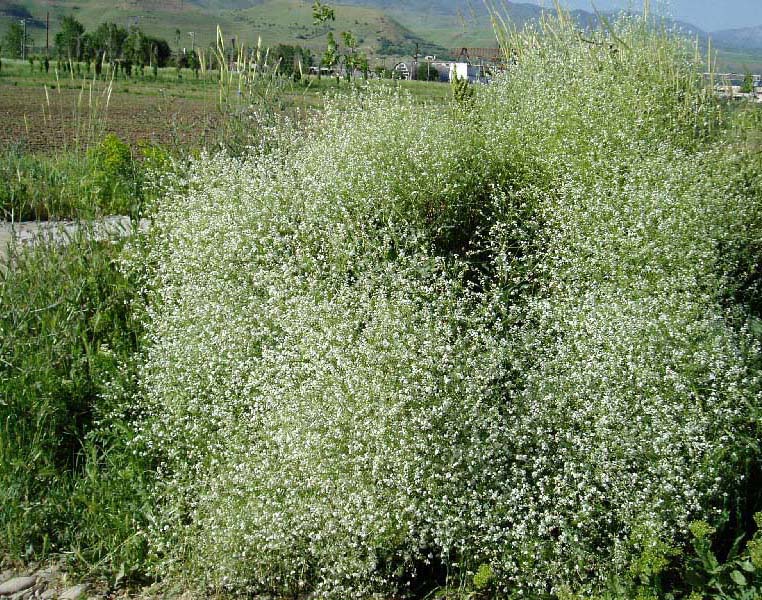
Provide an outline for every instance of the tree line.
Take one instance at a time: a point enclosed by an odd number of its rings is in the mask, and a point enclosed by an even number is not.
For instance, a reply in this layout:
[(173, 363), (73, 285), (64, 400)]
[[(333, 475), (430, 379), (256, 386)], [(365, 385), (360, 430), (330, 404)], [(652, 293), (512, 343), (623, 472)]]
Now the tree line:
[[(80, 68), (80, 63), (86, 63), (88, 73), (92, 64), (99, 75), (106, 63), (113, 72), (131, 76), (136, 69), (141, 75), (148, 66), (156, 76), (158, 68), (172, 65), (193, 70), (197, 75), (203, 64), (212, 69), (217, 68), (218, 55), (195, 47), (188, 52), (180, 50), (180, 30), (175, 31), (176, 56), (166, 40), (148, 35), (137, 25), (126, 27), (110, 22), (101, 23), (96, 29), (89, 31), (73, 16), (63, 16), (60, 28), (54, 39), (54, 56), (59, 62), (59, 69)], [(278, 62), (278, 72), (288, 77), (298, 78), (316, 64), (319, 78), (322, 67), (338, 77), (341, 70), (348, 79), (357, 70), (367, 77), (370, 69), (367, 56), (359, 47), (359, 41), (351, 31), (343, 31), (337, 37), (329, 29), (324, 52), (316, 56), (308, 49), (297, 45), (277, 44), (269, 54)], [(33, 45), (29, 33), (19, 22), (13, 21), (0, 42), (0, 54), (12, 58), (24, 58), (25, 52)], [(319, 26), (335, 20), (334, 9), (316, 0), (312, 7), (314, 25)], [(49, 56), (39, 57), (40, 68), (49, 69)], [(32, 64), (35, 58), (26, 53)]]
[[(129, 76), (134, 68), (142, 70), (146, 67), (155, 69), (168, 65), (172, 56), (172, 51), (167, 41), (144, 33), (138, 26), (124, 27), (111, 22), (104, 22), (92, 31), (87, 31), (82, 23), (72, 16), (62, 17), (60, 30), (55, 36), (54, 56), (64, 64), (85, 62), (94, 63), (96, 72), (100, 72), (102, 64), (119, 65)], [(31, 38), (19, 22), (12, 22), (3, 38), (2, 49), (4, 55), (11, 58), (21, 58), (25, 48), (31, 47)]]

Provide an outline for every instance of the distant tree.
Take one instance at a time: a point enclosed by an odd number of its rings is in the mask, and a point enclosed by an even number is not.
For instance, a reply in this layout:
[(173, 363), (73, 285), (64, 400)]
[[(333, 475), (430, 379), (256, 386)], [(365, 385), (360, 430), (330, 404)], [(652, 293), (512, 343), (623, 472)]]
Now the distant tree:
[(199, 72), (201, 68), (201, 61), (199, 55), (195, 52), (189, 52), (186, 57), (188, 66), (194, 73), (196, 80), (199, 76)]
[[(316, 27), (321, 25), (328, 21), (335, 21), (335, 14), (333, 9), (326, 5), (322, 4), (319, 0), (315, 0), (312, 6), (313, 18), (313, 23)], [(333, 58), (328, 56), (331, 43), (333, 43), (334, 49), (335, 51), (335, 41), (331, 32), (329, 32), (328, 46), (324, 54), (322, 64), (326, 57)], [(318, 79), (321, 79), (321, 69), (318, 67)], [(337, 57), (335, 59), (331, 64), (335, 64)]]
[(358, 69), (362, 72), (363, 79), (367, 80), (370, 68), (369, 63), (367, 56), (364, 52), (359, 52), (356, 56), (356, 65)]
[(93, 33), (92, 40), (94, 46), (98, 54), (113, 65), (117, 59), (121, 58), (125, 43), (129, 35), (128, 31), (125, 28), (110, 22), (106, 22), (101, 24)]
[[(334, 37), (333, 32), (328, 32), (327, 39), (327, 46), (322, 58), (321, 64), (330, 69), (334, 69), (337, 65), (340, 58), (338, 47)], [(336, 74), (337, 84), (339, 80), (339, 75), (337, 70)]]
[(152, 73), (155, 80), (158, 76), (158, 49), (157, 40), (153, 40), (151, 47), (151, 53), (150, 55), (151, 59), (151, 63)]
[(357, 62), (357, 49), (358, 43), (356, 37), (349, 31), (343, 31), (341, 34), (346, 50), (344, 57), (344, 62), (347, 82), (351, 79), (351, 75), (354, 69), (358, 67)]
[(149, 38), (151, 43), (153, 59), (156, 65), (161, 68), (165, 67), (169, 64), (172, 57), (172, 51), (169, 44), (166, 40), (157, 38)]
[(128, 75), (132, 65), (135, 64), (138, 68), (142, 68), (147, 63), (147, 43), (141, 30), (137, 27), (131, 27), (128, 34), (124, 42), (121, 55)]
[(417, 80), (422, 81), (439, 81), (439, 72), (428, 62), (418, 65)]
[(20, 58), (22, 54), (22, 44), (30, 45), (31, 39), (27, 32), (26, 40), (24, 40), (24, 28), (18, 21), (12, 21), (9, 26), (3, 39), (3, 47), (7, 56), (11, 58)]
[(97, 52), (94, 36), (93, 32), (87, 32), (82, 35), (80, 44), (81, 54), (81, 59), (87, 62), (93, 61)]
[(279, 44), (272, 50), (271, 54), (275, 60), (279, 63), (279, 72), (286, 77), (292, 77), (300, 75), (304, 65), (310, 66), (311, 58), (309, 51), (297, 45), (293, 45)]
[(72, 16), (65, 16), (61, 21), (61, 30), (55, 35), (55, 45), (59, 56), (70, 60), (74, 60), (78, 61), (82, 59), (83, 51), (82, 39), (85, 33), (85, 28), (79, 21)]
[(335, 21), (335, 14), (333, 9), (327, 5), (322, 4), (319, 0), (315, 0), (312, 6), (313, 16), (313, 23), (316, 27), (321, 25), (327, 21)]
[(302, 61), (303, 67), (306, 67), (308, 69), (312, 66), (314, 61), (312, 53), (309, 48), (302, 48)]
[(741, 93), (750, 93), (754, 92), (754, 78), (751, 72), (747, 71), (744, 76), (743, 82), (741, 88)]

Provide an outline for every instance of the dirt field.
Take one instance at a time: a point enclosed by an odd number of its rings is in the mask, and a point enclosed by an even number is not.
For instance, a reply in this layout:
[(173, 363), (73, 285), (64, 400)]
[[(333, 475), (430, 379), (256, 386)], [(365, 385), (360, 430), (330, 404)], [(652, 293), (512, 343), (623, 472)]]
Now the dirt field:
[(100, 140), (103, 134), (111, 132), (135, 146), (142, 141), (165, 144), (202, 145), (205, 136), (211, 132), (220, 117), (213, 99), (182, 98), (142, 94), (115, 89), (108, 100), (103, 92), (83, 93), (73, 89), (48, 89), (47, 94), (44, 87), (20, 86), (7, 81), (0, 81), (0, 146), (20, 145), (29, 150), (40, 152), (54, 152), (61, 149), (87, 143), (89, 139)]

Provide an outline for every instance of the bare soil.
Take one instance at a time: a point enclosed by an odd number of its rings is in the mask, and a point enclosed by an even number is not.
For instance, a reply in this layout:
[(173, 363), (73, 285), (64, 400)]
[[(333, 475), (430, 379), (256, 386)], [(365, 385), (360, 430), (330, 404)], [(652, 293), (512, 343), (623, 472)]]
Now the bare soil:
[(93, 92), (91, 97), (88, 90), (48, 88), (47, 95), (44, 87), (15, 85), (10, 81), (0, 81), (0, 147), (19, 146), (30, 151), (51, 153), (67, 148), (83, 147), (91, 140), (100, 140), (105, 133), (113, 133), (134, 146), (142, 142), (184, 146), (202, 146), (204, 139), (219, 121), (219, 114), (213, 100), (142, 94), (123, 90), (124, 86), (118, 86), (107, 100), (102, 90)]

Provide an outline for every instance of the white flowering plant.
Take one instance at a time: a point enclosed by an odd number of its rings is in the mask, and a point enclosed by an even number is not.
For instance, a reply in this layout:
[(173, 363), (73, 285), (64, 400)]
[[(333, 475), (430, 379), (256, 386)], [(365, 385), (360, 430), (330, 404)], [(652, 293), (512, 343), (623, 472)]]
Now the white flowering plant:
[(727, 251), (750, 244), (738, 231), (747, 216), (731, 209), (760, 197), (732, 191), (739, 150), (722, 138), (722, 112), (702, 82), (683, 44), (632, 18), (583, 39), (563, 17), (508, 41), (519, 57), (506, 76), (475, 94), (467, 107), (433, 110), (394, 92), (361, 89), (331, 105), (303, 139), (288, 139), (269, 153), (235, 159), (223, 154), (198, 158), (157, 205), (148, 261), (152, 265), (148, 355), (141, 375), (145, 418), (138, 437), (161, 459), (149, 540), (159, 571), (216, 591), (295, 596), (306, 592), (329, 598), (415, 596), (439, 586), (516, 598), (600, 593), (615, 579), (649, 585), (636, 568), (650, 552), (683, 544), (692, 519), (716, 519), (722, 492), (734, 486), (735, 431), (754, 422), (760, 404), (756, 338), (738, 322), (727, 293), (734, 263)]

